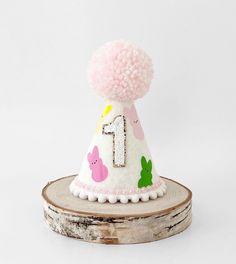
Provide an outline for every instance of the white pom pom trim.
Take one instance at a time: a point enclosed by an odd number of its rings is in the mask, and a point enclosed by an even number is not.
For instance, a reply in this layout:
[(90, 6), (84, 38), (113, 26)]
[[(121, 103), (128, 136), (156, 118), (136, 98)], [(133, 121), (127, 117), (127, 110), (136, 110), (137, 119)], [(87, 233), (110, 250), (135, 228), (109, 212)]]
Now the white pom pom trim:
[(125, 204), (129, 202), (136, 203), (140, 201), (145, 202), (156, 199), (159, 197), (161, 197), (166, 193), (167, 187), (164, 181), (161, 178), (161, 185), (155, 190), (153, 190), (145, 192), (139, 194), (123, 195), (116, 195), (112, 194), (112, 195), (93, 192), (80, 188), (72, 182), (70, 185), (70, 192), (75, 196), (85, 200), (87, 199), (92, 202), (97, 201), (100, 203), (103, 203), (108, 202), (113, 204), (119, 202)]

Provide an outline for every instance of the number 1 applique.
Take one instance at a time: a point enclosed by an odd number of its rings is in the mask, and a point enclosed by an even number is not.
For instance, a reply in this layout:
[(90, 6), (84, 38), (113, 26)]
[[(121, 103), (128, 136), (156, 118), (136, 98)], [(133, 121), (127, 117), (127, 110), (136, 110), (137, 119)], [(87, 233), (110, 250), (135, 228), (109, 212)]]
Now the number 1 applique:
[(113, 167), (125, 167), (126, 163), (126, 123), (125, 116), (121, 115), (117, 115), (111, 123), (103, 125), (103, 134), (107, 134), (105, 135), (112, 134), (113, 136)]

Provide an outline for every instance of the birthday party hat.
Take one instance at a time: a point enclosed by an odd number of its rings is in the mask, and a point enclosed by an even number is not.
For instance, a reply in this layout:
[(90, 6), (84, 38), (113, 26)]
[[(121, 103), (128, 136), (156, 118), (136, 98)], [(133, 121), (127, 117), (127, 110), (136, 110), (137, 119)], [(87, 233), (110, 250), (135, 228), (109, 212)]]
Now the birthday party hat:
[(143, 96), (148, 90), (153, 76), (153, 72), (151, 60), (144, 51), (129, 42), (120, 40), (107, 43), (96, 51), (90, 62), (88, 74), (90, 84), (95, 90), (100, 95), (106, 99), (106, 104), (101, 115), (89, 148), (86, 154), (78, 175), (72, 182), (70, 186), (70, 190), (74, 196), (91, 201), (106, 202), (115, 203), (119, 201), (122, 203), (144, 201), (151, 199), (155, 199), (164, 195), (166, 191), (166, 185), (163, 179), (157, 174), (154, 163), (148, 148), (140, 121), (135, 107), (134, 100)]

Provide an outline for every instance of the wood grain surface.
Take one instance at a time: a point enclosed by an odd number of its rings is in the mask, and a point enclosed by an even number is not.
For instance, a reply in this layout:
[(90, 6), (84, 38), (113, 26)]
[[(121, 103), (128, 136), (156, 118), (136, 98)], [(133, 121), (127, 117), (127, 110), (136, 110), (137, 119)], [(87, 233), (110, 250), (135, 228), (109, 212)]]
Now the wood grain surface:
[(191, 223), (192, 194), (190, 190), (184, 186), (172, 180), (162, 177), (166, 181), (167, 187), (167, 191), (166, 195), (160, 198), (146, 202), (140, 202), (136, 204), (131, 203), (125, 204), (117, 203), (115, 204), (91, 202), (74, 197), (69, 191), (69, 185), (76, 175), (71, 175), (48, 183), (42, 190), (42, 195), (44, 202), (44, 214), (47, 225), (53, 230), (63, 235), (79, 239), (83, 241), (110, 244), (123, 244), (140, 243), (158, 240), (177, 234), (186, 229)]

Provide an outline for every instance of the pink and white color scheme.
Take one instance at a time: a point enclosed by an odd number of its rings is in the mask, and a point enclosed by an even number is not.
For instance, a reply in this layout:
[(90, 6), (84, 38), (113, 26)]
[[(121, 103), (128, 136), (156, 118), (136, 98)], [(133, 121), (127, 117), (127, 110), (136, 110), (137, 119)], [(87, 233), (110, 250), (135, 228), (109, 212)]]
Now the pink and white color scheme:
[[(70, 185), (70, 190), (72, 194), (82, 199), (87, 199), (90, 201), (106, 202), (114, 203), (119, 202), (123, 203), (132, 202), (147, 201), (164, 195), (166, 191), (166, 184), (159, 176), (156, 171), (155, 166), (147, 145), (142, 127), (135, 107), (134, 100), (144, 95), (148, 90), (153, 74), (152, 64), (150, 59), (144, 51), (129, 42), (121, 41), (115, 41), (104, 45), (95, 53), (90, 62), (89, 71), (89, 81), (96, 92), (106, 99), (106, 104), (104, 109), (98, 117), (98, 121), (99, 127), (94, 134), (91, 144), (86, 154), (78, 175)], [(106, 115), (102, 114), (106, 111)]]

